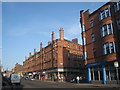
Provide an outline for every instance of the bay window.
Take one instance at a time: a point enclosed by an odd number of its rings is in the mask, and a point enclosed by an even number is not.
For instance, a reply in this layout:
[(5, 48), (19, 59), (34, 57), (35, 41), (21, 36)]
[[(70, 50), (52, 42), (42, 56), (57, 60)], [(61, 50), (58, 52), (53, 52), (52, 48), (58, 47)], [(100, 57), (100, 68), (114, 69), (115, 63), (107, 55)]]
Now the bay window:
[(116, 52), (115, 47), (115, 42), (108, 42), (103, 45), (103, 49), (104, 55), (112, 53), (115, 53)]

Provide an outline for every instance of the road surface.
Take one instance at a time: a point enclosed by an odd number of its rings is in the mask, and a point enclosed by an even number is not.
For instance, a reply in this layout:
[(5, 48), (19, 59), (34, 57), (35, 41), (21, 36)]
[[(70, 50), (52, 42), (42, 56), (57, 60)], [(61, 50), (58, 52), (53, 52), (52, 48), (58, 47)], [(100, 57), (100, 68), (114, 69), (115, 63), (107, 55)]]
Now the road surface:
[(82, 90), (107, 90), (105, 89), (114, 90), (120, 90), (120, 89), (119, 85), (110, 85), (96, 84), (95, 84), (80, 83), (80, 84), (75, 83), (61, 82), (47, 81), (33, 80), (34, 81), (28, 80), (26, 80), (22, 79), (21, 81), (21, 85), (18, 85), (8, 86), (11, 87), (11, 90), (21, 90), (26, 89), (24, 90), (29, 89), (27, 90), (31, 89), (35, 90), (34, 89), (44, 88), (42, 89), (49, 88), (60, 88), (58, 89), (63, 88), (68, 89), (66, 88), (70, 89), (73, 88), (73, 90), (76, 88), (78, 88)]

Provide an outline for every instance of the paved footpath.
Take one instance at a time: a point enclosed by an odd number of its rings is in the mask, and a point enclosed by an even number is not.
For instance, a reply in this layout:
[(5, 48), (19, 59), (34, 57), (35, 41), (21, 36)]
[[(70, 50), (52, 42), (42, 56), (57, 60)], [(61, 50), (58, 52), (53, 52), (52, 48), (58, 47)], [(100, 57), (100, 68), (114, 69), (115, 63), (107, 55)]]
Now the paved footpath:
[[(120, 84), (96, 84), (82, 83), (74, 83), (64, 82), (50, 81), (45, 80), (47, 81), (34, 80), (37, 81), (44, 82), (48, 82), (56, 84), (58, 83), (59, 84), (63, 85), (67, 86), (65, 85), (75, 86), (76, 88), (80, 87), (87, 88), (120, 88)], [(69, 87), (68, 86), (68, 88), (69, 88)]]

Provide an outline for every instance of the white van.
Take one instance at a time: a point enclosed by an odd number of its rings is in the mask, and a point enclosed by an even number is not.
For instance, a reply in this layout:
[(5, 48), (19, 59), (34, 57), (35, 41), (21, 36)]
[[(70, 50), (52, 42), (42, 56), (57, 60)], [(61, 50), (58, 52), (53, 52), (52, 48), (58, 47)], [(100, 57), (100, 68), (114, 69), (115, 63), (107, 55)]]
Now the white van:
[(12, 74), (11, 73), (10, 80), (11, 78), (11, 83), (14, 84), (20, 84), (21, 80), (20, 79), (20, 75), (16, 73)]

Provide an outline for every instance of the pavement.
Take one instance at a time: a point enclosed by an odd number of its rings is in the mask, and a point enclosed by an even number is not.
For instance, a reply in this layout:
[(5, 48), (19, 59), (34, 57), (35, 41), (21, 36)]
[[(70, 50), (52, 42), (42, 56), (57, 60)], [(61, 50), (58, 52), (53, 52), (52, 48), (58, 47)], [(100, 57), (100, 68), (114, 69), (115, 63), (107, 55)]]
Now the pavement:
[[(82, 83), (71, 83), (72, 84), (83, 87), (95, 87), (108, 88), (120, 88), (120, 84), (96, 84)], [(58, 81), (60, 82), (56, 81), (45, 80), (42, 82), (46, 82), (57, 83), (55, 82), (60, 83), (68, 83), (68, 84), (71, 82), (66, 82)], [(38, 81), (42, 81), (40, 80), (35, 80)]]
[(83, 86), (98, 87), (103, 87), (106, 88), (104, 87), (108, 88), (106, 87), (111, 88), (120, 88), (120, 84), (105, 84), (107, 85), (101, 84), (90, 84), (82, 83), (80, 83), (76, 85)]

